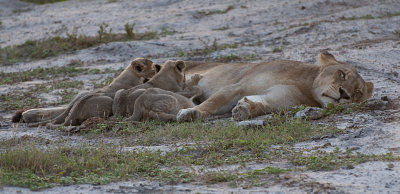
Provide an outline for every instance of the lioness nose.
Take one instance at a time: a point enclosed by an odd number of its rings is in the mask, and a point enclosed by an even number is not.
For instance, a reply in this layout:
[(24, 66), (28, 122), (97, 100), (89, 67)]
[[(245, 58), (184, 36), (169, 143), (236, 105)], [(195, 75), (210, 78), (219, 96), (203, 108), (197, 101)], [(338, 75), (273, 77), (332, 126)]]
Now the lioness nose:
[(350, 98), (348, 94), (341, 88), (339, 89), (340, 95), (340, 97), (347, 100), (350, 100)]

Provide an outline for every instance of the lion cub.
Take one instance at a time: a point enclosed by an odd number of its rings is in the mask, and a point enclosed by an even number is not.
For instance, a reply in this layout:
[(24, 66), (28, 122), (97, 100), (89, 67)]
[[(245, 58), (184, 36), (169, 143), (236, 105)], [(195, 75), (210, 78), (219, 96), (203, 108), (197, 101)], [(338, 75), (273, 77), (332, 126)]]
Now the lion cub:
[(115, 95), (112, 107), (112, 112), (114, 116), (120, 116), (127, 117), (132, 115), (134, 111), (135, 100), (147, 90), (145, 89), (154, 88), (158, 88), (169, 91), (174, 92), (180, 92), (183, 96), (191, 97), (192, 95), (183, 90), (184, 86), (184, 69), (187, 67), (183, 61), (173, 61), (169, 60), (162, 66), (160, 71), (146, 83), (140, 85), (126, 90), (122, 89), (118, 91)]
[[(144, 90), (140, 90), (134, 91), (139, 95), (136, 100), (132, 99), (129, 104), (134, 104), (133, 115), (125, 121), (136, 121), (147, 120), (151, 119), (164, 121), (165, 122), (172, 121), (176, 121), (176, 116), (180, 109), (191, 108), (195, 106), (193, 99), (201, 95), (203, 91), (198, 87), (198, 83), (202, 76), (198, 74), (196, 74), (191, 77), (191, 79), (185, 83), (185, 87), (183, 92), (179, 92), (175, 93), (158, 88), (152, 88)], [(180, 95), (182, 94), (186, 96)]]

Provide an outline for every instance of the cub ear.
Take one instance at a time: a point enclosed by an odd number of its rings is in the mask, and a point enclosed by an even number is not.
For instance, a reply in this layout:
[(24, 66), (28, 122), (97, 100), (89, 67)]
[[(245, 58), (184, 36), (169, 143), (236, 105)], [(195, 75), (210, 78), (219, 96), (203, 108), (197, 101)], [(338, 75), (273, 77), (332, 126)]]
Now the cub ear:
[(365, 86), (366, 88), (365, 93), (363, 97), (363, 101), (365, 101), (369, 99), (372, 95), (373, 90), (374, 86), (372, 82), (367, 81), (366, 83), (365, 81)]
[(175, 65), (178, 71), (181, 72), (185, 69), (186, 66), (184, 61), (180, 60), (179, 60), (175, 62)]
[(161, 65), (157, 64), (154, 65), (156, 69), (157, 74), (161, 69), (162, 68)]
[(144, 67), (144, 65), (140, 62), (135, 60), (131, 62), (131, 65), (134, 70), (140, 73), (143, 71)]
[(143, 59), (145, 60), (144, 63), (148, 65), (152, 65), (154, 63), (152, 61), (148, 59)]

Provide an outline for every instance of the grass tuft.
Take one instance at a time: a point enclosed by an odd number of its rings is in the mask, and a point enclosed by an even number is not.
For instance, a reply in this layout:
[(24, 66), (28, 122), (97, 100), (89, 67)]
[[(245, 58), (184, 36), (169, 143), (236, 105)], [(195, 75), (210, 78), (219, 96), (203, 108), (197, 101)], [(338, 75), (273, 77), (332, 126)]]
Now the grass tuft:
[(134, 34), (133, 29), (135, 25), (135, 23), (132, 23), (131, 25), (128, 23), (126, 23), (125, 26), (125, 31), (128, 37), (133, 38), (135, 38), (135, 32)]
[(38, 4), (42, 4), (53, 3), (66, 1), (68, 0), (22, 0), (22, 1), (30, 3)]
[(218, 14), (224, 14), (234, 9), (235, 7), (232, 5), (231, 5), (226, 8), (222, 10), (209, 10), (201, 11), (197, 11), (197, 14), (201, 16), (208, 16)]
[[(76, 32), (68, 33), (66, 38), (58, 36), (42, 40), (28, 40), (23, 44), (15, 46), (8, 46), (4, 48), (0, 48), (0, 64), (10, 64), (23, 61), (42, 59), (74, 51), (88, 48), (111, 42), (124, 41), (131, 41), (148, 40), (158, 38), (159, 34), (155, 32), (134, 33), (134, 24), (129, 25), (128, 22), (125, 26), (125, 33), (113, 33), (111, 28), (109, 28), (108, 24), (103, 24), (99, 26), (98, 34), (95, 36), (78, 35)], [(169, 35), (173, 32), (164, 30), (160, 33), (163, 36)]]
[(0, 81), (0, 85), (19, 83), (17, 82), (31, 81), (34, 79), (44, 79), (42, 80), (53, 79), (59, 77), (74, 77), (79, 75), (96, 74), (111, 73), (115, 72), (108, 69), (104, 70), (85, 68), (81, 68), (75, 65), (66, 65), (68, 66), (57, 67), (41, 68), (41, 67), (31, 70), (20, 72), (10, 72), (8, 73), (4, 72), (0, 72), (0, 77), (2, 78)]
[(278, 53), (283, 51), (283, 47), (280, 47), (276, 46), (272, 48), (272, 52), (274, 53)]

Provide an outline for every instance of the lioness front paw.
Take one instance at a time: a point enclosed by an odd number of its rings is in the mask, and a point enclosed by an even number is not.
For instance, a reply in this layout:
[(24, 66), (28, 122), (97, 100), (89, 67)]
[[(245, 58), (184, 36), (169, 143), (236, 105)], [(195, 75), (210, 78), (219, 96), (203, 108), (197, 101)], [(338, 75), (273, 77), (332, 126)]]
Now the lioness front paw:
[(250, 105), (248, 103), (244, 102), (238, 102), (238, 103), (232, 110), (232, 116), (235, 121), (239, 121), (249, 119), (251, 115), (250, 114)]
[(190, 108), (186, 109), (182, 109), (178, 112), (177, 117), (177, 121), (192, 121), (197, 119), (200, 118), (201, 113), (200, 112), (200, 111), (194, 108)]

